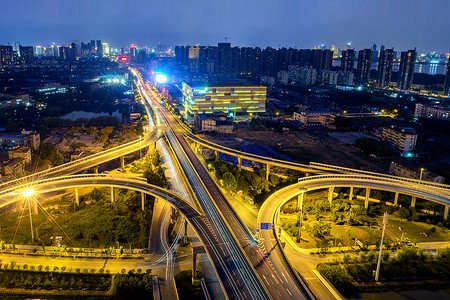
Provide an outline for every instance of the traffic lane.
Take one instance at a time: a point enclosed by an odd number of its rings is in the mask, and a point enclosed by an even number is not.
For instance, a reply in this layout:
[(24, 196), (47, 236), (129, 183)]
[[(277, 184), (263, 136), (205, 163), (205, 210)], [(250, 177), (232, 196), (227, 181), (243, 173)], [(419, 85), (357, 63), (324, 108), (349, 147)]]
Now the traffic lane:
[[(251, 262), (252, 266), (258, 273), (261, 280), (274, 299), (279, 299), (283, 297), (292, 297), (294, 294), (299, 300), (304, 298), (298, 289), (291, 286), (290, 289), (283, 290), (279, 288), (280, 283), (283, 284), (283, 280), (276, 271), (271, 268), (268, 262), (262, 254), (260, 250), (257, 246), (248, 230), (242, 229), (242, 223), (231, 209), (228, 203), (220, 191), (217, 186), (198, 159), (193, 157), (191, 160), (196, 168), (203, 181), (210, 192), (216, 204), (224, 217), (234, 232), (242, 248)], [(188, 156), (192, 154), (189, 148), (185, 150)]]
[[(205, 220), (209, 225), (210, 230), (216, 232), (216, 242), (220, 243), (219, 247), (222, 252), (222, 256), (226, 258), (230, 258), (231, 260), (227, 266), (228, 272), (232, 273), (232, 278), (231, 282), (236, 282), (240, 287), (245, 285), (248, 282), (243, 280), (240, 269), (232, 269), (236, 267), (234, 259), (235, 255), (241, 256), (242, 255), (238, 249), (236, 253), (230, 253), (229, 246), (233, 247), (235, 241), (231, 240), (229, 241), (223, 240), (224, 237), (222, 233), (228, 231), (227, 227), (223, 225), (219, 218), (216, 222), (215, 217), (208, 215), (217, 209), (214, 207), (208, 207), (207, 203), (209, 202), (208, 196), (202, 189), (203, 185), (199, 182), (195, 182), (199, 180), (194, 171), (188, 168), (192, 166), (187, 163), (187, 158), (182, 151), (179, 144), (174, 143), (174, 149), (177, 153), (184, 170), (188, 176), (188, 179), (193, 187), (198, 199), (204, 210), (207, 214)], [(242, 261), (236, 265), (244, 264), (243, 258), (237, 258)], [(168, 135), (170, 141), (175, 136), (171, 135)]]
[[(225, 224), (224, 228), (221, 229), (224, 230), (226, 231), (228, 229)], [(169, 123), (171, 122), (169, 121), (168, 121)], [(206, 211), (206, 210), (204, 207), (205, 211)], [(214, 225), (217, 226), (217, 224)], [(182, 143), (181, 140), (180, 142)], [(178, 155), (180, 155), (179, 153)], [(222, 226), (221, 224), (220, 226)], [(214, 208), (213, 209), (214, 211)], [(217, 227), (216, 228), (217, 230)]]

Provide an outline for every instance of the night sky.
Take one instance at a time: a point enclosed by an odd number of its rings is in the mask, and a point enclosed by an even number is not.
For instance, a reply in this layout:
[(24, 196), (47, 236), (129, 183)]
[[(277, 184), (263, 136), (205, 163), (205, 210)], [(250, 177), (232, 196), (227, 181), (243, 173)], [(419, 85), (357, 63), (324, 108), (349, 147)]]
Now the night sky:
[(241, 0), (223, 1), (201, 0), (14, 0), (0, 0), (0, 45), (18, 41), (23, 45), (46, 45), (52, 42), (63, 44), (100, 39), (114, 47), (126, 46), (132, 43), (153, 46), (158, 43), (172, 45), (215, 45), (226, 37), (235, 46), (282, 46), (306, 48), (324, 44), (328, 47), (334, 44), (342, 48), (350, 41), (356, 49), (371, 47), (373, 43), (401, 50), (411, 49), (415, 47), (419, 50), (450, 52), (450, 0)]

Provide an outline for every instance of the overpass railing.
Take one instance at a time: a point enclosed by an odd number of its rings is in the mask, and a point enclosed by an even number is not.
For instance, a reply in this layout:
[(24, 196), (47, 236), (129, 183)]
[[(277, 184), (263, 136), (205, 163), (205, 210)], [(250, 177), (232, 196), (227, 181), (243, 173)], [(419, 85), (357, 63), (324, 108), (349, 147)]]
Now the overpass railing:
[(372, 181), (375, 183), (382, 184), (390, 183), (399, 186), (405, 187), (405, 183), (411, 183), (407, 187), (411, 187), (424, 190), (433, 195), (444, 198), (450, 200), (450, 193), (442, 193), (444, 192), (448, 192), (448, 190), (444, 191), (442, 189), (431, 186), (423, 185), (421, 181), (417, 182), (414, 180), (400, 180), (397, 178), (384, 178), (375, 176), (367, 175), (355, 175), (333, 174), (327, 175), (321, 175), (299, 178), (298, 183), (317, 180), (326, 179), (343, 179), (341, 180), (350, 179), (354, 179), (356, 184), (356, 182), (365, 180)]
[(450, 185), (443, 184), (432, 182), (415, 179), (408, 178), (385, 174), (366, 171), (348, 168), (330, 165), (320, 163), (310, 162), (310, 165), (313, 167), (323, 168), (336, 171), (348, 173), (355, 173), (360, 174), (367, 175), (380, 178), (393, 179), (399, 181), (408, 182), (416, 184), (424, 185), (441, 189), (450, 190)]
[(189, 135), (185, 135), (190, 139), (203, 145), (210, 148), (215, 149), (229, 153), (231, 153), (231, 155), (254, 158), (262, 160), (266, 163), (275, 165), (278, 164), (283, 165), (283, 167), (289, 168), (290, 166), (294, 167), (303, 168), (308, 168), (312, 171), (316, 171), (319, 169), (323, 170), (327, 170), (345, 173), (353, 173), (373, 176), (381, 178), (392, 179), (438, 188), (448, 190), (450, 190), (450, 185), (443, 184), (432, 182), (391, 175), (360, 170), (343, 167), (324, 164), (321, 163), (311, 162), (307, 165), (291, 162), (274, 159), (240, 151), (216, 144), (205, 140), (195, 136)]
[[(73, 175), (43, 179), (39, 180), (39, 183), (33, 185), (33, 183), (23, 184), (23, 188), (24, 190), (33, 188), (34, 185), (42, 185), (63, 180), (98, 179), (124, 180), (130, 181), (147, 182), (146, 178), (134, 176), (115, 174), (81, 174), (79, 175)], [(0, 197), (4, 196), (9, 194), (18, 195), (22, 192), (17, 185), (0, 191)]]
[(34, 178), (41, 178), (47, 174), (52, 173), (74, 166), (103, 156), (118, 151), (122, 150), (129, 147), (138, 145), (142, 143), (146, 144), (157, 134), (153, 131), (149, 136), (141, 140), (135, 140), (100, 152), (69, 162), (49, 169), (16, 179), (0, 184), (0, 190), (4, 189), (17, 184), (23, 184), (27, 182), (31, 182)]

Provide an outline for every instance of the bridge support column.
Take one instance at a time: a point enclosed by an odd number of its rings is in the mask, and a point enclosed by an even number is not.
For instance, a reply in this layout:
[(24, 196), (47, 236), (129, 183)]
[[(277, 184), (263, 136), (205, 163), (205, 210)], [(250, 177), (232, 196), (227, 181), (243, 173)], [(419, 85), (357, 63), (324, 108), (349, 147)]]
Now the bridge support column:
[(304, 198), (304, 194), (305, 194), (303, 191), (302, 193), (298, 195), (297, 204), (297, 209), (300, 209), (301, 211), (303, 204)]
[(94, 173), (97, 174), (98, 174), (99, 166), (94, 166)]
[(328, 200), (331, 205), (333, 199), (334, 187), (330, 187), (328, 190)]
[(445, 205), (444, 212), (444, 220), (447, 220), (449, 211), (450, 205)]
[(114, 193), (114, 187), (111, 186), (110, 189), (110, 193), (111, 203), (114, 203), (115, 194)]
[(203, 246), (195, 246), (197, 247), (192, 247), (193, 259), (193, 261), (192, 276), (194, 280), (196, 277), (196, 270), (197, 258), (197, 254), (205, 253), (205, 250)]
[(219, 158), (219, 153), (216, 149), (215, 151), (215, 155), (216, 159)]
[(270, 175), (270, 171), (271, 167), (268, 163), (266, 166), (267, 167), (266, 170), (266, 180), (269, 180)]
[(398, 205), (398, 200), (399, 194), (397, 191), (395, 194), (394, 201), (394, 205)]
[(121, 168), (124, 169), (125, 165), (124, 160), (124, 156), (121, 156), (120, 158)]
[(412, 196), (411, 203), (411, 207), (414, 207), (415, 209), (416, 201), (416, 196)]
[(77, 206), (79, 206), (79, 193), (78, 188), (75, 188), (75, 201)]
[(371, 190), (369, 186), (367, 189), (366, 187), (365, 203), (365, 208), (367, 209), (369, 205), (370, 192)]
[(142, 191), (141, 193), (141, 202), (142, 210), (145, 210), (145, 195)]
[(352, 187), (354, 186), (350, 187), (349, 200), (352, 200), (354, 195), (354, 187)]
[(242, 170), (242, 158), (238, 156), (238, 164), (239, 170)]

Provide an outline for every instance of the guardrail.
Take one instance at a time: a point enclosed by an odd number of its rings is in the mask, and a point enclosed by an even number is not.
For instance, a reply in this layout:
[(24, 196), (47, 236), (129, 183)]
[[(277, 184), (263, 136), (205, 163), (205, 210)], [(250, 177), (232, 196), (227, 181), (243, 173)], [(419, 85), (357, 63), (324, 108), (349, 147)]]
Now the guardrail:
[[(78, 175), (73, 175), (43, 179), (39, 181), (39, 185), (48, 184), (54, 182), (63, 180), (80, 179), (100, 179), (104, 178), (113, 180), (118, 179), (124, 179), (128, 181), (132, 181), (147, 182), (146, 178), (134, 176), (115, 174), (82, 174)], [(19, 195), (21, 191), (14, 193), (19, 188), (16, 186), (0, 191), (0, 197), (11, 193), (15, 195)], [(32, 188), (34, 184), (28, 183), (30, 184), (24, 184), (24, 189)]]
[(336, 166), (324, 164), (320, 163), (310, 162), (310, 166), (324, 168), (339, 171), (351, 173), (363, 174), (381, 178), (393, 179), (408, 182), (424, 185), (450, 190), (450, 185), (442, 184), (426, 181), (416, 179), (412, 179), (404, 177), (395, 176), (386, 174), (372, 172), (354, 169)]
[(362, 176), (364, 175), (334, 174), (330, 174), (328, 175), (321, 175), (299, 178), (297, 183), (314, 180), (327, 179), (344, 179), (367, 180), (375, 181), (382, 184), (387, 183), (393, 183), (397, 185), (403, 185), (406, 183), (412, 184), (416, 188), (420, 189), (429, 188), (426, 189), (429, 193), (437, 195), (437, 196), (450, 199), (450, 194), (441, 192), (447, 192), (447, 190), (443, 191), (440, 187), (436, 187), (432, 185), (422, 184), (425, 182), (411, 179), (410, 181), (406, 178), (398, 178), (394, 176), (391, 178), (378, 176), (368, 175)]
[(85, 162), (91, 160), (98, 158), (116, 151), (122, 150), (122, 149), (133, 146), (138, 145), (142, 143), (146, 143), (157, 134), (153, 131), (149, 136), (140, 140), (135, 140), (119, 146), (112, 148), (106, 150), (101, 152), (84, 157), (67, 163), (39, 172), (10, 181), (0, 184), (0, 190), (8, 187), (12, 185), (21, 184), (28, 181), (29, 182), (35, 178), (41, 178), (50, 173), (53, 173)]

